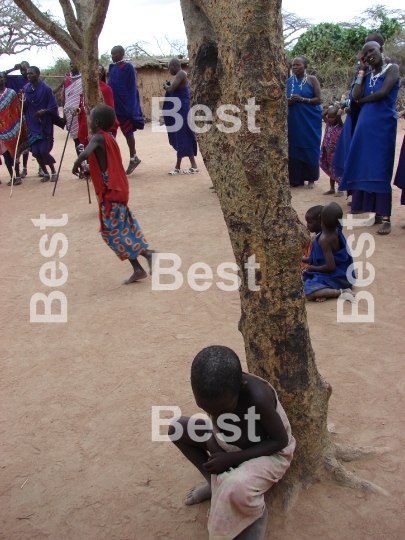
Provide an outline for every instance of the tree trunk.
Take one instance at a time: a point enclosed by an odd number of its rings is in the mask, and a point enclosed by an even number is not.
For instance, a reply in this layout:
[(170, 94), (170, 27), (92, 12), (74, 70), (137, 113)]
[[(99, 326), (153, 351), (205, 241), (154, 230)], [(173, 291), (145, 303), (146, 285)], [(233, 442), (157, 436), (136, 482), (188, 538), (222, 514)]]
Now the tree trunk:
[[(292, 207), (287, 168), (287, 134), (286, 69), (283, 45), (281, 3), (276, 0), (180, 0), (188, 39), (192, 103), (209, 106), (213, 116), (212, 127), (207, 133), (197, 135), (200, 150), (216, 190), (228, 229), (237, 265), (242, 269), (240, 293), (242, 315), (239, 324), (245, 343), (247, 361), (250, 372), (262, 377), (273, 384), (288, 415), (297, 444), (294, 460), (283, 482), (284, 506), (291, 507), (300, 486), (306, 486), (332, 473), (344, 484), (351, 484), (344, 469), (336, 460), (336, 450), (327, 431), (327, 413), (331, 387), (318, 372), (308, 330), (300, 263), (309, 236)], [(215, 126), (224, 122), (217, 115), (218, 107), (226, 104), (236, 105), (240, 109), (241, 129), (233, 133), (224, 133)], [(244, 265), (253, 254), (260, 267), (256, 272), (257, 291), (250, 290)], [(247, 114), (244, 108), (251, 97), (261, 109), (256, 112), (256, 126), (260, 128), (260, 134), (248, 129)]]
[(109, 0), (73, 0), (74, 8), (72, 7), (71, 0), (59, 0), (65, 18), (66, 30), (45, 15), (35, 6), (31, 0), (14, 0), (15, 4), (38, 26), (54, 39), (62, 48), (82, 73), (83, 88), (87, 114), (96, 105), (103, 101), (99, 89), (98, 66), (98, 38), (101, 32), (109, 5)]

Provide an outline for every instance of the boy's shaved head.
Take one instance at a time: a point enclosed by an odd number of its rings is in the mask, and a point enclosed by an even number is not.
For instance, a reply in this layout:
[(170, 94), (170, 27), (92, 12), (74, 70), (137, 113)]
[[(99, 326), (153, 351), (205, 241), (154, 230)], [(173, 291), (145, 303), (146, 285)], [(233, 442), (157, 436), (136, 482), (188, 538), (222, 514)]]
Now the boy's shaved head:
[(334, 116), (338, 113), (339, 109), (339, 107), (335, 105), (330, 105), (328, 108), (328, 115)]
[(385, 40), (381, 33), (370, 33), (367, 37), (365, 41), (365, 43), (373, 42), (377, 42), (380, 46), (381, 48), (384, 44)]
[(114, 124), (116, 118), (114, 109), (106, 105), (100, 104), (93, 108), (91, 112), (91, 120), (98, 120), (98, 126), (104, 131), (109, 131)]
[(322, 211), (324, 207), (323, 205), (318, 205), (309, 208), (306, 213), (305, 216), (311, 219), (314, 219), (320, 216)]
[(180, 67), (181, 67), (181, 63), (179, 59), (177, 58), (172, 58), (169, 62), (169, 68), (172, 64), (173, 65)]
[(122, 54), (125, 54), (125, 50), (122, 45), (117, 45), (112, 48), (112, 51), (114, 51), (118, 52)]
[(321, 213), (321, 221), (326, 227), (331, 229), (336, 228), (339, 224), (339, 220), (343, 218), (343, 213), (342, 209), (339, 204), (335, 202), (331, 202), (325, 205)]
[(199, 352), (193, 361), (191, 369), (191, 383), (194, 394), (206, 400), (214, 400), (223, 397), (229, 393), (233, 396), (238, 394), (241, 388), (242, 380), (242, 369), (240, 361), (236, 353), (229, 348), (224, 346), (210, 346)]

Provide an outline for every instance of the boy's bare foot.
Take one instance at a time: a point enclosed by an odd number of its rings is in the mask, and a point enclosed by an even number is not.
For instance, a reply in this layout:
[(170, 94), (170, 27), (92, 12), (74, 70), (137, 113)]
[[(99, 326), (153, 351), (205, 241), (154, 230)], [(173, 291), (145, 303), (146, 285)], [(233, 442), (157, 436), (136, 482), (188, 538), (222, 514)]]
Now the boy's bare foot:
[(130, 284), (139, 280), (145, 279), (147, 277), (147, 273), (142, 269), (136, 269), (133, 273), (128, 279), (124, 281), (124, 284)]
[(390, 221), (384, 220), (382, 222), (382, 226), (378, 229), (377, 234), (382, 235), (388, 235), (391, 231), (391, 225)]
[(203, 486), (196, 486), (190, 490), (185, 500), (185, 505), (191, 505), (200, 503), (205, 500), (211, 499), (212, 492), (211, 491), (211, 487), (208, 483)]

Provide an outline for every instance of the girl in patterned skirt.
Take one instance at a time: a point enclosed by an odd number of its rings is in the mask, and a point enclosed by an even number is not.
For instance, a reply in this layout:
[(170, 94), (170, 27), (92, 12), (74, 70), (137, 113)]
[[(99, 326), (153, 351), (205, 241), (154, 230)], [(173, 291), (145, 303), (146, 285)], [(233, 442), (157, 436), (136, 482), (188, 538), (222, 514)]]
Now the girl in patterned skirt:
[(332, 164), (337, 145), (343, 126), (341, 116), (342, 110), (338, 107), (333, 105), (324, 111), (322, 116), (325, 123), (326, 123), (326, 127), (321, 147), (320, 160), (320, 168), (330, 177), (330, 189), (323, 194), (326, 195), (332, 194), (336, 196), (343, 196), (343, 192), (335, 191), (335, 181), (339, 186), (341, 179), (337, 173), (335, 168)]

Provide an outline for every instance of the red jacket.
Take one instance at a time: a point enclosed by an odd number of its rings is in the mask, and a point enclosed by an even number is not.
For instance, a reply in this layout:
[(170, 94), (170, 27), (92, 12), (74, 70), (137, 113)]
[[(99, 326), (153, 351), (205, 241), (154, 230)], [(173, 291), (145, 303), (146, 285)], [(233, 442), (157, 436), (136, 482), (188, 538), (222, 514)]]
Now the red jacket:
[[(80, 111), (78, 119), (79, 123), (78, 136), (79, 142), (85, 146), (87, 146), (88, 142), (88, 133), (87, 118), (85, 110), (84, 102), (84, 98), (83, 93), (80, 97), (80, 103), (79, 105)], [(103, 96), (104, 103), (114, 109), (114, 101), (113, 94), (111, 88), (107, 84), (100, 80), (99, 84), (100, 90)], [(117, 118), (111, 130), (114, 137), (116, 136), (119, 125)]]
[(101, 211), (101, 203), (105, 204), (105, 213), (108, 217), (111, 207), (111, 203), (116, 202), (127, 205), (129, 197), (129, 182), (122, 163), (122, 157), (117, 142), (109, 133), (100, 130), (96, 133), (104, 136), (107, 161), (108, 185), (104, 182), (101, 169), (96, 156), (94, 152), (89, 156), (88, 161), (90, 169), (90, 173), (100, 206), (100, 215), (101, 231), (103, 226)]

